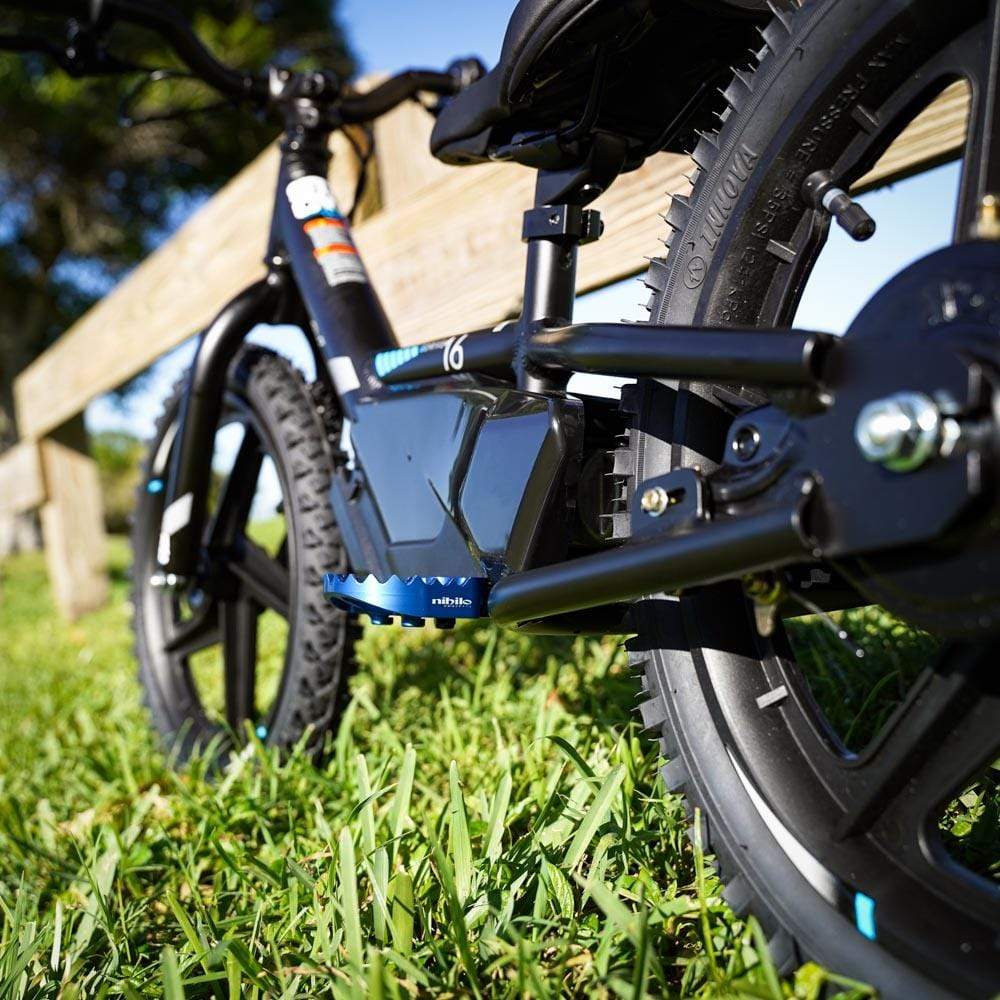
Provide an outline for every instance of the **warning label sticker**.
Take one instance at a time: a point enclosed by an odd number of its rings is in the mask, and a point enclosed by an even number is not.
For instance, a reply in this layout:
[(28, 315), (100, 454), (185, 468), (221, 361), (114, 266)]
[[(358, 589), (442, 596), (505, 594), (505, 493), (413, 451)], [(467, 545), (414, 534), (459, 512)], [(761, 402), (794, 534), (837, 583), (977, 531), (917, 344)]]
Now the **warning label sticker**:
[(351, 282), (367, 283), (368, 277), (353, 240), (347, 220), (340, 214), (327, 180), (319, 176), (305, 176), (289, 183), (285, 189), (293, 216), (304, 223), (303, 228), (312, 243), (314, 256), (330, 286)]

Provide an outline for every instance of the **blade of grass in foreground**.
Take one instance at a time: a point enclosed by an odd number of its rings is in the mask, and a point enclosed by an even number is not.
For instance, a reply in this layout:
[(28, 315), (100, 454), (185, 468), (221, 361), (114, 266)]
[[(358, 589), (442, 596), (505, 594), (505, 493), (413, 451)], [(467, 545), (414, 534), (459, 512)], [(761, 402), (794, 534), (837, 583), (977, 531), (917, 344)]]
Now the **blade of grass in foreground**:
[(449, 778), (450, 788), (450, 839), (451, 853), (454, 860), (456, 889), (460, 903), (464, 906), (471, 895), (473, 876), (471, 845), (464, 799), (462, 792), (457, 763), (453, 759), (450, 764)]
[(401, 835), (409, 816), (410, 803), (414, 779), (416, 759), (416, 753), (412, 745), (408, 744), (405, 749), (397, 787), (390, 811), (390, 827), (392, 832), (394, 856), (398, 848), (396, 843)]
[(161, 961), (163, 984), (163, 993), (165, 1000), (184, 1000), (185, 993), (178, 965), (176, 954), (172, 947), (168, 946), (163, 950)]
[(451, 918), (450, 925), (455, 938), (460, 958), (468, 976), (474, 993), (477, 997), (481, 996), (475, 969), (475, 963), (470, 947), (464, 911), (457, 891), (454, 874), (449, 861), (442, 851), (439, 843), (435, 839), (431, 841), (433, 854), (438, 870)]
[(501, 855), (506, 816), (509, 805), (512, 787), (512, 778), (509, 766), (502, 775), (492, 801), (486, 835), (486, 856), (491, 863), (495, 864)]
[(340, 899), (348, 959), (359, 973), (364, 968), (364, 952), (359, 912), (354, 843), (349, 829), (345, 828), (341, 830), (339, 841), (339, 863)]
[(609, 814), (615, 796), (624, 778), (624, 768), (619, 765), (612, 769), (605, 778), (603, 783), (568, 848), (564, 860), (564, 865), (572, 870), (582, 858), (594, 836)]

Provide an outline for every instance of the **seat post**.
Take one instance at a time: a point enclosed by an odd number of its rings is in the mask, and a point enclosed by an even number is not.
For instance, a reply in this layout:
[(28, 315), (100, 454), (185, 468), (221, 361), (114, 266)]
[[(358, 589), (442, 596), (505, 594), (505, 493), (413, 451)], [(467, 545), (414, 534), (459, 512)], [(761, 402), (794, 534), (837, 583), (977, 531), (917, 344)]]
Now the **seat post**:
[[(601, 192), (584, 183), (566, 186), (564, 174), (558, 177), (563, 185), (555, 185), (553, 175), (542, 170), (539, 175), (533, 208), (525, 212), (522, 238), (527, 245), (527, 258), (521, 327), (523, 343), (527, 336), (541, 327), (567, 325), (572, 322), (575, 296), (578, 250), (580, 246), (598, 239), (603, 229), (599, 212), (582, 207)], [(564, 388), (568, 378), (534, 370), (524, 361), (523, 350), (516, 361), (519, 387), (528, 391), (541, 392)]]

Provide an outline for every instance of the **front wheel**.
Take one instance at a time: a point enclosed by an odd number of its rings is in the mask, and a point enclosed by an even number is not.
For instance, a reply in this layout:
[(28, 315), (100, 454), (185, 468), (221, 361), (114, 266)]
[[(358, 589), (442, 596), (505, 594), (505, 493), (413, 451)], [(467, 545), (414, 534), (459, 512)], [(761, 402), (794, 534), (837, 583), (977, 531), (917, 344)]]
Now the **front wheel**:
[(202, 572), (184, 593), (155, 586), (157, 540), (163, 508), (164, 486), (175, 439), (182, 394), (178, 389), (168, 401), (152, 443), (139, 494), (132, 539), (134, 558), (134, 628), (141, 686), (154, 725), (181, 762), (197, 748), (212, 744), (227, 750), (247, 737), (249, 727), (266, 743), (287, 748), (304, 738), (316, 750), (335, 722), (342, 688), (351, 669), (358, 630), (344, 613), (323, 602), (322, 574), (347, 571), (347, 560), (328, 500), (335, 461), (330, 432), (315, 394), (286, 360), (264, 349), (247, 348), (232, 366), (223, 415), (212, 454), (200, 459), (213, 464), (212, 507), (202, 551)]

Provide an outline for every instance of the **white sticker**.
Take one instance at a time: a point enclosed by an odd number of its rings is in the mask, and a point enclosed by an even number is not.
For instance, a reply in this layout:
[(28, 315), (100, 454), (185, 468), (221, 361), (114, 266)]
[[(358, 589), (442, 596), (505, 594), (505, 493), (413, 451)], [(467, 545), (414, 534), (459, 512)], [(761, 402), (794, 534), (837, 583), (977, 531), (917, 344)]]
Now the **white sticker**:
[(328, 365), (338, 394), (343, 395), (359, 389), (360, 384), (355, 367), (350, 357), (344, 356), (339, 356), (330, 360)]
[(190, 521), (193, 503), (193, 493), (188, 493), (176, 500), (164, 511), (161, 522), (161, 530), (171, 536), (187, 525)]
[(324, 212), (337, 212), (337, 205), (326, 177), (315, 175), (308, 175), (292, 181), (286, 186), (286, 193), (293, 216), (297, 219), (301, 220), (320, 215)]
[(461, 371), (464, 366), (464, 349), (463, 345), (468, 335), (462, 335), (457, 337), (451, 338), (446, 342), (443, 352), (443, 367), (445, 372), (456, 371)]
[(357, 251), (344, 247), (324, 249), (315, 251), (316, 258), (322, 269), (328, 284), (332, 286), (350, 282), (367, 283), (368, 277)]
[(186, 526), (190, 523), (193, 501), (193, 494), (188, 493), (178, 499), (165, 509), (161, 519), (161, 530), (158, 543), (157, 560), (160, 565), (165, 565), (169, 562), (171, 553), (171, 536)]

